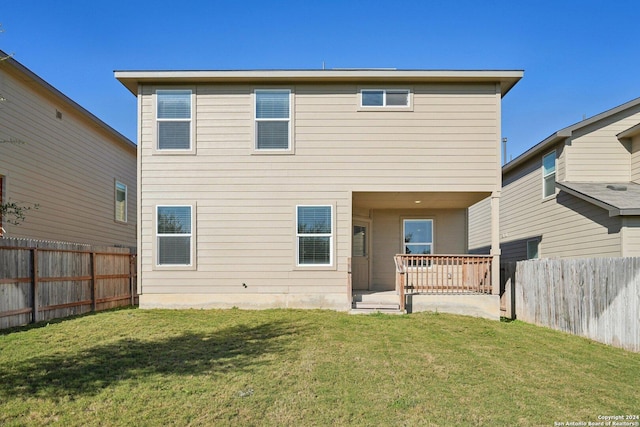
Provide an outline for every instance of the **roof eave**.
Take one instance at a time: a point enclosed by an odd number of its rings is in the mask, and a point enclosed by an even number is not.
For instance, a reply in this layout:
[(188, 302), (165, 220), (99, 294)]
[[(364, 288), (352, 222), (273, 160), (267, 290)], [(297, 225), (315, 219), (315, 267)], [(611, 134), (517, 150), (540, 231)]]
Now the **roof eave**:
[(640, 123), (636, 125), (616, 135), (616, 136), (619, 140), (629, 138), (631, 138), (635, 136), (640, 135)]
[(405, 70), (383, 69), (334, 69), (330, 70), (253, 70), (239, 71), (233, 70), (211, 71), (126, 71), (118, 70), (114, 72), (116, 78), (130, 91), (136, 96), (138, 84), (171, 84), (182, 83), (186, 84), (205, 83), (241, 83), (258, 82), (262, 84), (275, 83), (317, 83), (350, 82), (373, 83), (377, 82), (394, 83), (449, 82), (475, 83), (480, 82), (494, 82), (500, 84), (502, 97), (509, 92), (523, 76), (523, 70)]
[(572, 135), (570, 134), (563, 131), (559, 131), (551, 135), (522, 154), (502, 167), (502, 174), (504, 175), (527, 161), (537, 153), (542, 153), (554, 145)]
[(11, 69), (6, 71), (15, 73), (21, 75), (21, 82), (42, 94), (51, 98), (74, 111), (94, 127), (118, 140), (121, 143), (137, 151), (136, 144), (93, 114), (67, 96), (16, 60), (9, 56), (0, 49), (0, 57), (8, 56), (1, 63)]
[[(558, 131), (534, 146), (513, 160), (503, 166), (502, 171), (503, 175), (524, 163), (537, 154), (541, 154), (544, 150), (566, 138), (571, 137), (574, 132), (599, 121), (614, 115), (630, 108), (640, 105), (640, 97), (639, 97), (587, 119), (581, 121), (573, 124)], [(632, 134), (634, 135), (640, 133), (640, 129), (634, 127), (623, 132), (624, 136), (618, 135), (618, 138), (628, 137)]]
[(640, 215), (640, 209), (621, 209), (596, 198), (566, 186), (559, 182), (556, 182), (556, 186), (567, 193), (586, 201), (594, 205), (602, 208), (608, 211), (609, 217), (620, 216), (636, 215)]
[[(618, 210), (618, 215), (621, 216), (640, 216), (640, 209), (622, 209)], [(610, 212), (610, 216), (613, 216), (611, 214)]]

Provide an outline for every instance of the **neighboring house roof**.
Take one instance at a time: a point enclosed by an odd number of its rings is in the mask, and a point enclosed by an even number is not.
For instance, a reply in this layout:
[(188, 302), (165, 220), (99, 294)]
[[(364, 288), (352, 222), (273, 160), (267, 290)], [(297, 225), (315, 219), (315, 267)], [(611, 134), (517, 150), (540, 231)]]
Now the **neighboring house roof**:
[(640, 134), (640, 123), (616, 135), (616, 137), (620, 140), (626, 138), (630, 138)]
[(71, 111), (75, 112), (79, 118), (95, 130), (106, 134), (128, 147), (137, 150), (137, 146), (129, 139), (111, 127), (67, 96), (44, 80), (19, 62), (0, 50), (0, 57), (7, 59), (0, 61), (0, 67), (9, 73), (18, 77), (21, 82), (46, 98), (54, 102), (65, 106)]
[(568, 193), (609, 211), (609, 216), (640, 215), (640, 185), (632, 182), (616, 183), (580, 182), (557, 182), (556, 186)]
[(523, 76), (523, 70), (407, 70), (385, 69), (331, 69), (327, 70), (259, 70), (161, 71), (115, 71), (115, 77), (136, 96), (138, 84), (170, 84), (179, 81), (183, 83), (238, 83), (249, 82), (272, 83), (317, 83), (324, 82), (328, 83), (337, 82), (384, 83), (389, 84), (442, 82), (463, 83), (494, 82), (501, 84), (501, 95), (504, 96)]
[[(516, 158), (503, 166), (502, 171), (503, 175), (519, 166), (533, 157), (540, 154), (547, 149), (562, 140), (572, 136), (574, 132), (599, 121), (607, 118), (627, 109), (640, 105), (640, 97), (587, 119), (581, 121), (557, 131)], [(630, 129), (619, 134), (617, 138), (626, 138), (635, 135), (635, 133), (640, 132), (640, 128), (637, 130), (635, 126)]]

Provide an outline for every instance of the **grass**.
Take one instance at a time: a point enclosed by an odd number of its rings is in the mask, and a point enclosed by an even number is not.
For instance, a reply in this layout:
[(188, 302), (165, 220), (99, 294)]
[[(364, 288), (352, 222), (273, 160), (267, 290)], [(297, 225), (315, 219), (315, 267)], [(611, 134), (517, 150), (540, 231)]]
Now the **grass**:
[(598, 421), (598, 415), (640, 414), (640, 355), (520, 322), (500, 322), (444, 314), (424, 313), (401, 316), (358, 316), (326, 311), (269, 310), (175, 311), (129, 309), (102, 313), (29, 328), (0, 333), (0, 425), (194, 425), (444, 425), (552, 425), (556, 422)]

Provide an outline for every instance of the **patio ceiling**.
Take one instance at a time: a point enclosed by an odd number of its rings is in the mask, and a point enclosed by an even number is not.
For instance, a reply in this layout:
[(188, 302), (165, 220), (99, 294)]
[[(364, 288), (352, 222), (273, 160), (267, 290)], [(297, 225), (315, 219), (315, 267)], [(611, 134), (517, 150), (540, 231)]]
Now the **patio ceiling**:
[(353, 206), (357, 208), (378, 209), (453, 209), (466, 208), (491, 195), (490, 193), (474, 192), (353, 192)]

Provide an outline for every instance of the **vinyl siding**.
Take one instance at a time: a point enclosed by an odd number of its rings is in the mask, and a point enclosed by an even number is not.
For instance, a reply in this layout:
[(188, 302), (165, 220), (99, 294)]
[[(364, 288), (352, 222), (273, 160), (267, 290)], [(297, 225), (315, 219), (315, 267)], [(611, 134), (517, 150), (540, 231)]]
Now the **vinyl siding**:
[[(0, 106), (0, 139), (21, 141), (17, 143), (0, 143), (0, 175), (6, 176), (5, 201), (39, 205), (38, 209), (28, 211), (26, 220), (17, 227), (5, 222), (6, 236), (105, 245), (136, 246), (136, 149), (88, 124), (72, 109), (52, 101), (24, 84), (12, 75), (0, 70), (0, 92), (5, 99)], [(127, 186), (127, 223), (115, 222), (114, 191), (116, 179)], [(55, 117), (58, 110), (62, 113), (62, 118)]]
[(636, 136), (632, 139), (631, 146), (631, 181), (635, 182), (640, 183), (640, 135)]
[[(533, 238), (540, 238), (540, 257), (578, 257), (601, 256), (620, 256), (620, 218), (610, 218), (607, 211), (603, 209), (563, 192), (557, 192), (554, 197), (542, 200), (541, 191), (542, 182), (541, 163), (541, 155), (505, 177), (501, 200), (501, 239), (504, 261), (513, 261), (522, 256), (526, 257), (526, 240)], [(561, 169), (556, 174), (561, 175)]]
[(468, 239), (469, 243), (469, 249), (470, 253), (487, 253), (491, 245), (491, 198), (487, 198), (475, 204), (468, 209), (469, 233)]
[(372, 254), (372, 288), (378, 290), (386, 290), (395, 289), (395, 266), (393, 258), (396, 254), (403, 253), (402, 231), (403, 219), (420, 218), (433, 220), (433, 250), (435, 254), (462, 254), (466, 252), (466, 209), (409, 210), (384, 210), (374, 210), (372, 214), (373, 245)]
[[(619, 256), (635, 253), (637, 234), (634, 219), (625, 219), (630, 225), (621, 231), (622, 221), (621, 217), (609, 217), (607, 211), (578, 198), (557, 190), (554, 197), (542, 200), (542, 184), (541, 161), (543, 156), (555, 149), (557, 157), (556, 168), (556, 181), (621, 182), (640, 179), (640, 147), (637, 136), (633, 141), (619, 141), (616, 135), (640, 123), (640, 106), (635, 106), (578, 129), (567, 139), (538, 153), (527, 162), (520, 165), (503, 176), (503, 185), (500, 204), (500, 233), (502, 261), (516, 261), (526, 258), (526, 241), (535, 238), (540, 240), (540, 257), (586, 257)], [(490, 236), (485, 230), (490, 224), (488, 199), (470, 208), (469, 231), (470, 249), (481, 249), (490, 246)]]
[(630, 155), (631, 149), (628, 143), (621, 143), (615, 136), (640, 122), (640, 105), (613, 116), (602, 123), (598, 122), (581, 130), (574, 135), (567, 147), (568, 159), (566, 181), (603, 182), (625, 182), (630, 180)]
[(622, 252), (622, 256), (629, 257), (640, 257), (640, 217), (625, 217), (623, 220), (622, 239), (623, 247)]
[[(201, 85), (196, 87), (196, 155), (159, 155), (152, 152), (154, 119), (152, 87), (144, 87), (141, 102), (141, 240), (140, 245), (142, 293), (238, 293), (245, 289), (260, 293), (345, 293), (347, 281), (347, 261), (351, 251), (352, 191), (465, 191), (492, 192), (499, 186), (499, 96), (494, 85), (414, 85), (413, 112), (358, 111), (358, 86), (354, 84), (276, 86), (291, 89), (295, 97), (293, 114), (294, 155), (267, 155), (253, 152), (253, 85)], [(152, 255), (154, 205), (180, 202), (182, 200), (197, 200), (197, 271), (170, 272), (154, 270)], [(295, 207), (302, 204), (313, 205), (332, 204), (335, 208), (335, 262), (333, 268), (296, 268)], [(463, 253), (466, 246), (466, 230), (464, 222), (457, 247)]]

